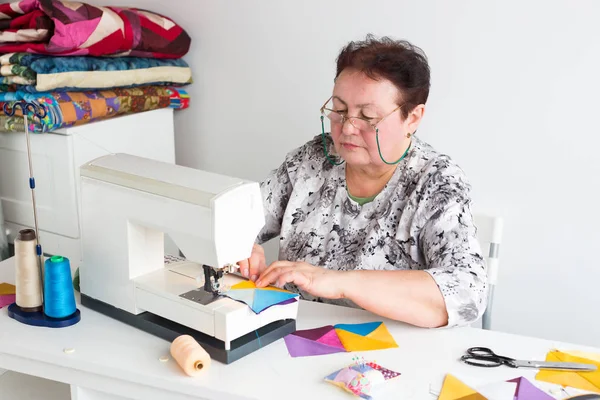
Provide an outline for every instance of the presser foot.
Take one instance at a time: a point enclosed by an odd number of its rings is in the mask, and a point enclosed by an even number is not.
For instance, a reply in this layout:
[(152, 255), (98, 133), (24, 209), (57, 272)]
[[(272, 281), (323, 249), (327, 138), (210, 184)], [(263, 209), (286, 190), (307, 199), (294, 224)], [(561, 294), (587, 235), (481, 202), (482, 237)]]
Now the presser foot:
[(204, 275), (204, 291), (219, 295), (222, 289), (223, 283), (224, 269), (219, 269), (213, 268), (207, 265), (203, 265)]
[(207, 265), (203, 265), (204, 275), (203, 277), (199, 277), (198, 282), (200, 284), (204, 284), (202, 288), (195, 289), (180, 295), (182, 297), (200, 304), (205, 305), (209, 304), (218, 299), (222, 293), (228, 289), (223, 282), (224, 273), (235, 272), (235, 266), (231, 265), (219, 269), (211, 267)]

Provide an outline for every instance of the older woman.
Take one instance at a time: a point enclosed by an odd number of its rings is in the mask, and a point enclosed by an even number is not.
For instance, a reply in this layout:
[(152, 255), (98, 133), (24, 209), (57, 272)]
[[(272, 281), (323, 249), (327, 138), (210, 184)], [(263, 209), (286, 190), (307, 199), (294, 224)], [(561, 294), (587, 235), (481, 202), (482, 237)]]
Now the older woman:
[[(477, 239), (470, 208), (469, 185), (464, 173), (449, 157), (438, 152), (414, 135), (423, 117), (430, 86), (430, 73), (426, 58), (419, 49), (407, 42), (369, 36), (362, 42), (351, 42), (339, 54), (332, 96), (321, 109), (322, 134), (287, 154), (284, 162), (261, 183), (266, 214), (266, 224), (249, 259), (239, 263), (242, 274), (256, 281), (258, 287), (274, 284), (299, 292), (302, 298), (342, 305), (357, 306), (382, 316), (422, 327), (448, 327), (471, 323), (482, 315), (487, 300), (486, 268)], [(280, 235), (280, 260), (267, 267), (261, 244)]]

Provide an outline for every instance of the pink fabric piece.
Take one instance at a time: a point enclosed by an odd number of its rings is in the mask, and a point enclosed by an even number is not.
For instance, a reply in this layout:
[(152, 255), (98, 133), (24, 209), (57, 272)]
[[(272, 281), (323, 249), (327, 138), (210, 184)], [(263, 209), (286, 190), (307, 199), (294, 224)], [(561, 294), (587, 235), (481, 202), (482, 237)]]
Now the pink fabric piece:
[(329, 345), (329, 346), (336, 347), (343, 349), (344, 349), (344, 347), (339, 338), (335, 330), (331, 330), (324, 335), (316, 341), (318, 342)]
[(308, 339), (316, 341), (318, 340), (328, 333), (331, 332), (335, 333), (333, 325), (328, 325), (321, 327), (312, 329), (302, 330), (298, 330), (291, 334), (298, 336)]
[(55, 8), (67, 16), (75, 21), (79, 20), (81, 14), (76, 10), (71, 9), (73, 8), (66, 7), (62, 1), (55, 1), (53, 5)]
[(351, 368), (342, 368), (337, 375), (334, 380), (343, 382), (348, 383), (359, 374), (359, 372)]
[(284, 339), (286, 346), (291, 357), (304, 357), (338, 353), (345, 352), (345, 349), (330, 346), (315, 341), (291, 334), (288, 334)]
[(372, 368), (381, 372), (385, 380), (388, 380), (396, 377), (400, 375), (400, 373), (393, 371), (392, 371), (377, 364), (372, 362), (370, 362), (366, 364)]
[(11, 294), (7, 295), (0, 295), (0, 308), (2, 308), (11, 304), (14, 303), (16, 298), (14, 294)]
[[(77, 49), (87, 41), (92, 33), (94, 33), (100, 21), (100, 18), (90, 20), (77, 22), (77, 24), (71, 24), (67, 26), (58, 20), (54, 21), (55, 27), (54, 32), (49, 44), (49, 47), (55, 48), (59, 51), (63, 49)], [(115, 25), (115, 29), (110, 31), (113, 32), (117, 28)]]
[[(190, 50), (191, 38), (181, 26), (165, 16), (141, 9), (124, 7), (117, 8), (96, 6), (82, 1), (78, 2), (59, 0), (14, 0), (0, 4), (0, 12), (8, 17), (3, 21), (6, 31), (18, 34), (20, 30), (35, 29), (43, 29), (51, 31), (47, 38), (40, 42), (3, 42), (0, 46), (0, 54), (23, 52), (60, 56), (86, 55), (97, 56), (118, 56), (126, 54), (132, 57), (180, 58)], [(91, 37), (96, 43), (88, 43)]]
[(31, 12), (39, 7), (39, 1), (37, 0), (24, 0), (19, 3), (19, 7), (24, 14), (30, 13)]

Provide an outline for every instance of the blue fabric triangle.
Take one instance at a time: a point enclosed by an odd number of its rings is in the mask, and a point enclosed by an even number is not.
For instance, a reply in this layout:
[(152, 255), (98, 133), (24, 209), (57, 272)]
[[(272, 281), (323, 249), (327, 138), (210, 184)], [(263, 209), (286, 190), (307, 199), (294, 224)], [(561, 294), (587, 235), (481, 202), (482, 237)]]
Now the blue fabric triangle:
[(252, 307), (254, 300), (255, 293), (255, 289), (236, 289), (227, 291), (224, 295), (233, 299), (244, 303)]
[(324, 378), (327, 380), (334, 381), (337, 376), (341, 370), (341, 369), (332, 373)]
[(374, 368), (373, 368), (368, 365), (364, 364), (365, 365), (357, 364), (359, 365), (354, 365), (352, 368), (357, 371), (363, 374), (364, 374), (369, 371), (374, 370)]
[(333, 327), (336, 329), (341, 329), (350, 332), (354, 333), (361, 336), (365, 336), (372, 332), (380, 326), (383, 322), (368, 322), (370, 323), (354, 324), (338, 324)]
[(256, 289), (253, 303), (251, 307), (255, 313), (259, 313), (265, 309), (273, 305), (277, 304), (295, 297), (297, 297), (297, 294), (288, 292), (284, 292), (275, 290), (266, 290)]

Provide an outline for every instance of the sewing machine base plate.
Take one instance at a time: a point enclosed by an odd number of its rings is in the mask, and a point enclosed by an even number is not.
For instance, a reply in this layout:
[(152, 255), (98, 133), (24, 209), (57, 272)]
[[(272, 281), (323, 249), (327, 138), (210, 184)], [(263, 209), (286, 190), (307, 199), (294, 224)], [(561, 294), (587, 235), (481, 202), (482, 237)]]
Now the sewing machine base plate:
[(203, 305), (207, 305), (220, 298), (218, 294), (214, 294), (203, 289), (204, 288), (198, 288), (200, 289), (195, 289), (185, 293), (181, 294), (180, 297), (196, 302)]
[(89, 308), (144, 331), (171, 342), (180, 335), (186, 334), (192, 336), (209, 354), (212, 359), (225, 364), (229, 364), (251, 353), (296, 331), (296, 320), (292, 319), (276, 321), (247, 334), (231, 342), (230, 349), (226, 350), (222, 341), (210, 336), (154, 314), (147, 312), (135, 315), (81, 293), (81, 304)]

